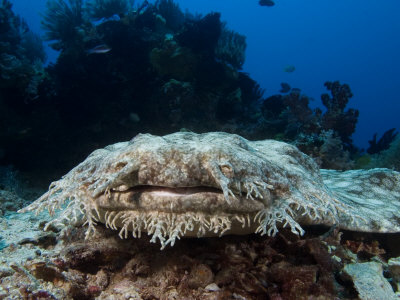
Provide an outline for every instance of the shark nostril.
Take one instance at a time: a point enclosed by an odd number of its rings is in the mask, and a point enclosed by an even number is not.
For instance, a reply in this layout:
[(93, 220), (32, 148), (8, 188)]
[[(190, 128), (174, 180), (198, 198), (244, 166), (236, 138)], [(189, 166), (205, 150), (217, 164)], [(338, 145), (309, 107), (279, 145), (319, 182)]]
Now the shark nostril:
[(126, 162), (119, 162), (114, 166), (114, 170), (117, 171), (118, 171), (124, 168), (127, 164)]
[(89, 171), (90, 175), (94, 174), (94, 173), (96, 170), (97, 169), (96, 166), (93, 166)]

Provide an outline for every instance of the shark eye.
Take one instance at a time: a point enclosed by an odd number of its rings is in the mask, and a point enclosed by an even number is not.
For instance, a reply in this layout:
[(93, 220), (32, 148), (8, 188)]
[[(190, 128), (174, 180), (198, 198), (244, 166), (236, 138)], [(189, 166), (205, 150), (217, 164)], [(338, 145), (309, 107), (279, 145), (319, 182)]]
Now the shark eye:
[(232, 166), (228, 163), (224, 163), (219, 166), (221, 171), (225, 177), (230, 178), (230, 179), (234, 177), (234, 171)]

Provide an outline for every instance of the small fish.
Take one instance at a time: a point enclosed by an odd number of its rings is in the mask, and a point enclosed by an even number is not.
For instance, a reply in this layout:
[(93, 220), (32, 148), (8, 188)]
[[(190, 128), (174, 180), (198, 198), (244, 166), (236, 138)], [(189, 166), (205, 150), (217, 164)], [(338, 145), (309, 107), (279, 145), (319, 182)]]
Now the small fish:
[(283, 70), (284, 72), (291, 73), (295, 71), (295, 66), (291, 65), (289, 65), (283, 68)]
[(281, 85), (280, 93), (288, 93), (291, 89), (290, 85), (288, 84), (289, 83), (283, 82), (279, 85)]
[(259, 0), (259, 5), (262, 6), (266, 6), (270, 7), (275, 5), (274, 1), (268, 0)]
[(111, 49), (110, 47), (105, 44), (100, 44), (102, 45), (95, 46), (94, 48), (87, 50), (87, 54), (101, 54), (108, 53)]

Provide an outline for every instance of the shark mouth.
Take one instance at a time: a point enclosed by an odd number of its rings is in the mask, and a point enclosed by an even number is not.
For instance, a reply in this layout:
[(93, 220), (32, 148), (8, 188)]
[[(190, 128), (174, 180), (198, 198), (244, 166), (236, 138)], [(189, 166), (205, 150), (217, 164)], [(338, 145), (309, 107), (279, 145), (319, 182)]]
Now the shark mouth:
[(155, 212), (162, 214), (187, 214), (187, 213), (211, 215), (217, 213), (226, 215), (235, 214), (254, 214), (265, 207), (263, 203), (254, 199), (247, 199), (245, 194), (231, 196), (228, 203), (222, 190), (214, 187), (206, 186), (180, 187), (155, 186), (151, 185), (139, 185), (132, 187), (122, 186), (112, 189), (96, 198), (96, 206), (99, 210), (116, 212), (121, 211), (133, 211), (145, 214)]
[(90, 221), (103, 223), (111, 229), (118, 230), (121, 238), (127, 238), (130, 233), (134, 237), (140, 237), (142, 232), (146, 232), (152, 236), (151, 242), (159, 239), (163, 249), (168, 244), (174, 245), (175, 240), (183, 236), (219, 236), (233, 232), (241, 234), (253, 233), (258, 226), (254, 226), (254, 218), (258, 212), (265, 208), (264, 203), (256, 199), (249, 199), (245, 193), (229, 195), (229, 203), (222, 189), (209, 186), (176, 187), (152, 185), (138, 185), (131, 187), (122, 185), (111, 189), (95, 198), (95, 205), (90, 209), (84, 209), (91, 214)]
[(137, 195), (144, 193), (154, 193), (160, 196), (168, 196), (177, 197), (181, 196), (197, 194), (202, 193), (214, 193), (223, 194), (222, 190), (213, 187), (205, 186), (181, 187), (154, 186), (152, 185), (140, 185), (129, 188), (125, 186), (121, 186), (117, 188), (111, 189), (112, 192), (128, 192)]

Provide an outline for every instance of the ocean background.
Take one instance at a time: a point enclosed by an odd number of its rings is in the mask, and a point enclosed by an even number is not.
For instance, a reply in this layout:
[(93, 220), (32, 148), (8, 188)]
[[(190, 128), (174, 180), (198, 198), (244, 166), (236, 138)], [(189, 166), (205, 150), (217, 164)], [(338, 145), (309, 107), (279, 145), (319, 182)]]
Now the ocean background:
[[(399, 97), (400, 75), (400, 0), (7, 0), (0, 1), (0, 299), (391, 299), (397, 299), (400, 294), (400, 101)], [(132, 228), (133, 238), (119, 239)]]
[[(273, 7), (261, 7), (257, 1), (229, 0), (180, 0), (175, 2), (184, 10), (206, 14), (210, 12), (221, 12), (221, 20), (226, 22), (230, 28), (246, 36), (247, 46), (245, 63), (243, 69), (265, 89), (265, 98), (279, 92), (281, 82), (286, 82), (316, 100), (310, 103), (311, 107), (321, 107), (320, 95), (326, 92), (324, 82), (337, 80), (350, 85), (353, 95), (346, 107), (357, 108), (360, 113), (355, 133), (352, 137), (356, 146), (366, 149), (374, 133), (378, 133), (378, 138), (389, 128), (399, 128), (400, 99), (400, 40), (398, 36), (400, 31), (400, 19), (398, 15), (400, 8), (400, 2), (396, 0), (379, 1), (375, 0), (334, 0), (315, 1), (277, 0)], [(44, 35), (40, 25), (41, 15), (45, 10), (45, 0), (13, 0), (13, 11), (26, 19), (31, 31)], [(58, 53), (47, 47), (48, 58), (47, 63), (56, 61)], [(295, 71), (291, 73), (284, 72), (284, 67), (294, 65)]]

